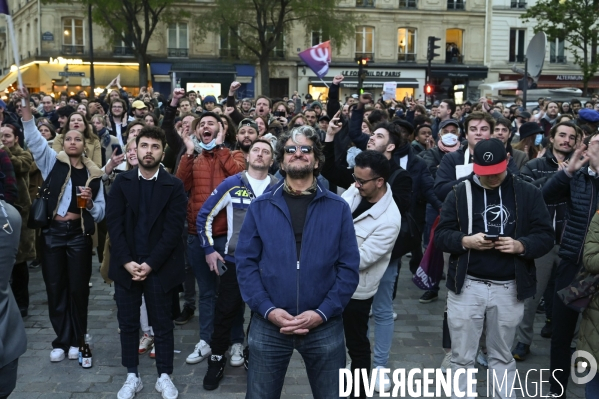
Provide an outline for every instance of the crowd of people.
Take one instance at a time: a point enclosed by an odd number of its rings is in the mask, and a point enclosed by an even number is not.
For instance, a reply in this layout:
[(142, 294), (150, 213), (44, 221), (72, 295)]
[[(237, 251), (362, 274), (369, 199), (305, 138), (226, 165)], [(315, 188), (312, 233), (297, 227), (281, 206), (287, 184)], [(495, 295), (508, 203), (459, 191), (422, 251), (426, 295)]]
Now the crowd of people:
[[(241, 83), (232, 82), (227, 97), (204, 96), (178, 88), (167, 98), (144, 87), (136, 99), (121, 88), (118, 76), (97, 99), (89, 99), (84, 91), (70, 97), (31, 93), (21, 86), (8, 103), (0, 102), (0, 226), (0, 337), (7, 351), (0, 352), (0, 398), (8, 396), (16, 384), (18, 357), (27, 349), (22, 319), (29, 313), (29, 268), (41, 267), (48, 300), (49, 319), (56, 334), (49, 361), (79, 358), (79, 345), (86, 333), (92, 257), (97, 254), (104, 280), (114, 284), (125, 381), (116, 397), (132, 399), (143, 387), (138, 368), (139, 356), (148, 352), (157, 362), (156, 390), (169, 399), (179, 396), (173, 379), (174, 325), (186, 324), (198, 313), (199, 340), (185, 361), (190, 364), (208, 361), (203, 389), (217, 389), (228, 365), (247, 368), (247, 398), (280, 398), (292, 351), (301, 353), (315, 399), (339, 397), (339, 369), (387, 369), (396, 316), (393, 307), (402, 257), (407, 256), (411, 274), (417, 273), (434, 228), (434, 248), (443, 253), (447, 298), (442, 345), (446, 353), (441, 370), (473, 369), (476, 361), (513, 381), (517, 361), (525, 361), (531, 346), (535, 313), (544, 312), (547, 321), (540, 334), (551, 339), (551, 396), (565, 397), (574, 347), (599, 357), (599, 299), (592, 297), (597, 281), (599, 137), (599, 103), (559, 102), (540, 99), (536, 108), (527, 110), (519, 98), (509, 106), (482, 98), (475, 105), (446, 99), (428, 105), (411, 99), (384, 101), (368, 93), (340, 99), (341, 75), (334, 77), (325, 102), (310, 96), (236, 98)], [(562, 299), (563, 293), (582, 281), (593, 281), (575, 292), (589, 301), (577, 330), (580, 313)], [(425, 305), (439, 299), (439, 281), (418, 300)], [(598, 376), (586, 385), (587, 397), (599, 397)], [(376, 380), (375, 391), (388, 392), (391, 381)], [(351, 397), (367, 397), (363, 386), (355, 386)], [(246, 305), (252, 310), (248, 328), (244, 330)], [(510, 385), (496, 394), (511, 398)], [(465, 374), (458, 384), (463, 391), (467, 384)], [(371, 316), (373, 339), (368, 338)]]

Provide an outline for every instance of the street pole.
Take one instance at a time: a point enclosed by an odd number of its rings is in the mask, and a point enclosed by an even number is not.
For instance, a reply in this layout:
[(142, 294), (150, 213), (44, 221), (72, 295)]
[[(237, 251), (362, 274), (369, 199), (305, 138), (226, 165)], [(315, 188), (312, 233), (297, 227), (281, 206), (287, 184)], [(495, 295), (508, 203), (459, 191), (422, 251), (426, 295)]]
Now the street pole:
[(363, 76), (363, 64), (362, 60), (359, 61), (358, 78), (358, 84), (357, 93), (359, 97), (361, 93), (362, 92), (363, 82), (364, 81)]
[(526, 111), (527, 98), (528, 82), (528, 60), (525, 56), (524, 62), (525, 66), (524, 71), (524, 75), (525, 83), (523, 89), (523, 106)]
[(88, 7), (88, 18), (89, 34), (90, 56), (90, 84), (91, 88), (89, 97), (91, 99), (95, 98), (94, 88), (95, 88), (94, 60), (93, 43), (92, 19), (92, 7), (91, 2)]

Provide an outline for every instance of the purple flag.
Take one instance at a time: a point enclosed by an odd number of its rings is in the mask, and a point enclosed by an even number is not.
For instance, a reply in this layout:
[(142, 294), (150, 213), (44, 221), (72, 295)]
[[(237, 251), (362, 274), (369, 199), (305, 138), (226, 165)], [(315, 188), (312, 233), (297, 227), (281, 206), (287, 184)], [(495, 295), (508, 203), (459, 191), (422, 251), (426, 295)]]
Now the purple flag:
[(330, 41), (326, 41), (301, 52), (298, 55), (317, 76), (322, 79), (327, 74), (331, 60), (331, 48)]
[(9, 12), (9, 10), (7, 0), (0, 0), (0, 14), (10, 15)]

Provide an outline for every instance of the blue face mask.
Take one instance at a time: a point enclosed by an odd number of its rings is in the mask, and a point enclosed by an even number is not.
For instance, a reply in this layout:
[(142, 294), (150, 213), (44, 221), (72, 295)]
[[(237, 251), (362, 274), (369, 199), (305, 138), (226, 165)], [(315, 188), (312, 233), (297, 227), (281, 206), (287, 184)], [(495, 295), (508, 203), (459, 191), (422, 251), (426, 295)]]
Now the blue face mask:
[(538, 146), (539, 145), (541, 144), (543, 138), (543, 134), (539, 133), (541, 134), (537, 134), (535, 138), (535, 142), (534, 144)]

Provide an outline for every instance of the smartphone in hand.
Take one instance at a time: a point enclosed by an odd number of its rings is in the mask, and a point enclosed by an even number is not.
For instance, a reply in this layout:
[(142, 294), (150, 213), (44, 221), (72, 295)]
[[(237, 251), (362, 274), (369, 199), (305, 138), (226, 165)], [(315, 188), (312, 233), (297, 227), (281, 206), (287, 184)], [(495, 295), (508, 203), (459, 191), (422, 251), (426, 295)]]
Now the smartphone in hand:
[(113, 144), (111, 145), (113, 152), (114, 152), (116, 148), (116, 152), (115, 155), (121, 155), (123, 153), (122, 148), (120, 145), (121, 144)]
[(217, 267), (219, 274), (219, 276), (222, 276), (228, 269), (227, 267), (222, 261), (218, 260), (217, 261)]
[(487, 240), (494, 242), (498, 241), (499, 237), (498, 235), (486, 235), (485, 234), (484, 239)]

